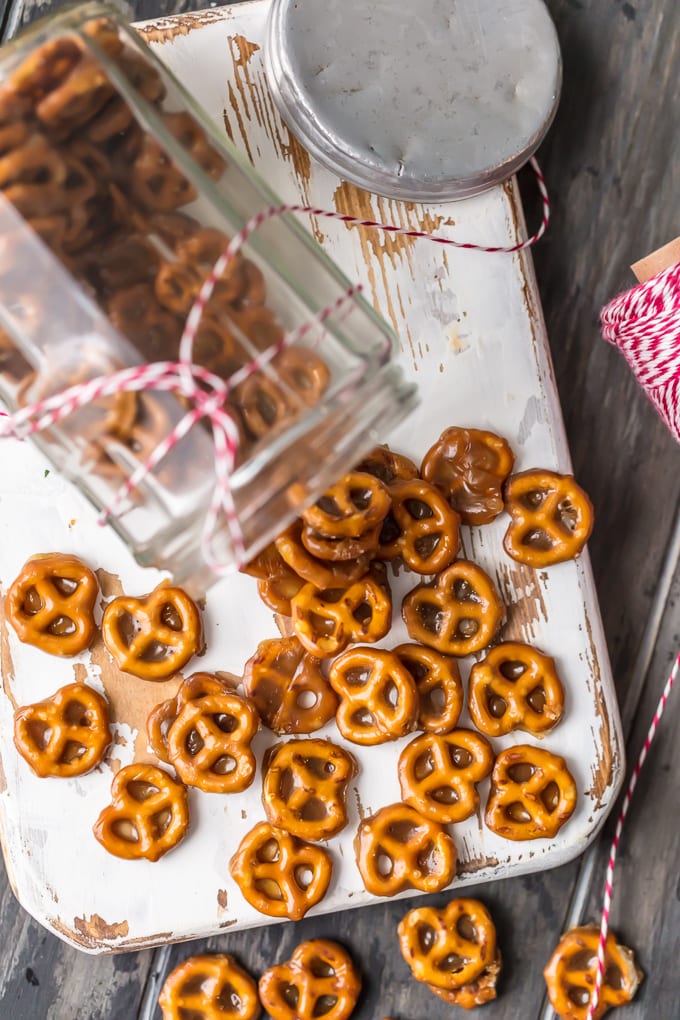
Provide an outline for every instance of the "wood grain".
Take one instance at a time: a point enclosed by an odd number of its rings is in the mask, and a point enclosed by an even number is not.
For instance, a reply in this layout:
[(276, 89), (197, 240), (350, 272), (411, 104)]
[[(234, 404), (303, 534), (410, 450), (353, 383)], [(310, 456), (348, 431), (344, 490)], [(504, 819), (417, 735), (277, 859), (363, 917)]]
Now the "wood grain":
[[(547, 0), (562, 39), (566, 84), (558, 118), (540, 155), (553, 195), (554, 218), (549, 234), (534, 254), (575, 467), (599, 512), (591, 549), (614, 670), (626, 708), (623, 718), (634, 724), (629, 747), (636, 752), (654, 706), (680, 630), (680, 573), (676, 572), (666, 600), (667, 555), (677, 555), (672, 534), (680, 502), (677, 448), (636, 385), (620, 356), (599, 339), (597, 317), (600, 306), (617, 291), (632, 284), (628, 264), (680, 232), (677, 191), (680, 168), (680, 42), (675, 5), (659, 0)], [(638, 952), (648, 975), (637, 1002), (625, 1014), (632, 1020), (654, 1013), (665, 1019), (677, 1014), (678, 981), (674, 953), (680, 921), (677, 884), (678, 834), (674, 795), (680, 764), (674, 730), (680, 720), (680, 701), (676, 692), (636, 798), (617, 877), (613, 921)], [(0, 1015), (20, 1020), (131, 1020), (138, 1015), (146, 982), (159, 964), (164, 970), (200, 947), (200, 943), (160, 950), (154, 965), (149, 952), (105, 959), (87, 959), (46, 934), (22, 912), (5, 884), (0, 897)], [(583, 889), (577, 889), (578, 862), (554, 872), (478, 889), (497, 917), (506, 964), (499, 1001), (483, 1010), (488, 1020), (538, 1020), (544, 1003), (540, 970), (563, 925), (573, 897), (585, 900), (588, 920), (598, 915), (607, 833)], [(449, 1017), (450, 1010), (410, 980), (397, 949), (394, 929), (406, 907), (387, 903), (364, 911), (211, 940), (209, 946), (234, 951), (255, 973), (286, 956), (300, 938), (321, 932), (344, 941), (364, 966), (367, 993), (356, 1016), (360, 1020), (389, 1015), (395, 1020)], [(9, 33), (55, 6), (48, 2), (15, 0), (5, 11)], [(134, 6), (138, 19), (185, 10), (188, 5), (144, 0)], [(648, 670), (635, 671), (658, 637)], [(660, 615), (654, 599), (660, 583), (666, 610)]]

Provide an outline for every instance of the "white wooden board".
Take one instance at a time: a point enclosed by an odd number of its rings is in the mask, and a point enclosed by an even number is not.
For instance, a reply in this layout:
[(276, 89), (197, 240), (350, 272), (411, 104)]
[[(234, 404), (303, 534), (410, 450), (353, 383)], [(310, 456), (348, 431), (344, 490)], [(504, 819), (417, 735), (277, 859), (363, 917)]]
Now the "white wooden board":
[[(56, 660), (19, 643), (4, 623), (0, 635), (4, 689), (0, 698), (0, 754), (4, 775), (0, 799), (3, 848), (14, 889), (25, 908), (60, 937), (90, 952), (114, 951), (271, 922), (245, 903), (226, 866), (241, 837), (263, 816), (259, 779), (242, 795), (220, 796), (191, 791), (192, 825), (185, 842), (158, 863), (126, 862), (109, 856), (92, 837), (91, 826), (108, 799), (113, 770), (138, 758), (149, 758), (142, 726), (148, 707), (166, 695), (139, 680), (139, 702), (115, 725), (116, 739), (107, 762), (92, 775), (69, 781), (37, 780), (17, 755), (11, 741), (13, 708), (45, 697), (77, 676), (101, 690), (103, 672), (112, 690), (117, 682), (109, 657), (99, 643), (77, 662)], [(421, 408), (385, 441), (417, 460), (447, 425), (460, 424), (488, 427), (508, 437), (516, 453), (518, 470), (539, 466), (569, 470), (569, 459), (530, 258), (461, 252), (323, 221), (311, 229), (351, 279), (358, 279), (402, 340), (401, 362), (420, 387)], [(581, 852), (602, 823), (620, 785), (624, 765), (620, 724), (588, 557), (538, 573), (509, 561), (500, 546), (507, 518), (479, 531), (464, 530), (464, 550), (494, 576), (509, 610), (504, 635), (533, 642), (556, 659), (567, 690), (566, 718), (543, 745), (566, 756), (580, 793), (577, 812), (555, 839), (511, 844), (488, 832), (478, 816), (452, 829), (461, 856), (457, 886), (555, 866)], [(145, 37), (285, 201), (308, 201), (365, 217), (451, 231), (456, 237), (491, 243), (511, 243), (517, 238), (522, 209), (513, 183), (463, 204), (412, 208), (358, 192), (311, 163), (276, 115), (264, 78), (261, 55), (268, 2), (258, 2), (163, 21), (143, 28)], [(0, 451), (0, 579), (5, 590), (28, 556), (49, 549), (76, 553), (100, 570), (105, 594), (121, 585), (131, 594), (150, 591), (158, 576), (135, 565), (112, 531), (98, 528), (91, 507), (27, 444), (4, 442)], [(395, 764), (405, 741), (374, 748), (348, 746), (362, 766), (349, 797), (350, 826), (330, 844), (335, 868), (331, 889), (317, 913), (370, 903), (355, 865), (352, 843), (360, 816), (400, 798)], [(210, 590), (205, 616), (208, 652), (196, 668), (225, 670), (238, 675), (260, 639), (278, 634), (271, 614), (258, 600), (253, 579), (238, 576)], [(396, 624), (384, 645), (391, 647), (408, 637), (398, 617), (401, 597), (419, 579), (404, 574), (393, 585)], [(276, 741), (265, 730), (255, 740), (259, 753)], [(496, 749), (527, 740), (524, 734), (493, 742)], [(323, 733), (343, 744), (333, 724)]]

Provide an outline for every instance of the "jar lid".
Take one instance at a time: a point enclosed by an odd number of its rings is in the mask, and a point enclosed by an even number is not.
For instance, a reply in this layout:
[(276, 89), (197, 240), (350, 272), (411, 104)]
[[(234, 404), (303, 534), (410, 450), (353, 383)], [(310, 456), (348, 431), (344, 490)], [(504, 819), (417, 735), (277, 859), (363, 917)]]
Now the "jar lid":
[(561, 59), (556, 29), (542, 0), (274, 0), (270, 14), (266, 58), (268, 79), (277, 107), (292, 131), (317, 160), (342, 177), (372, 192), (402, 200), (443, 201), (474, 195), (510, 177), (536, 151), (554, 116), (561, 86)]

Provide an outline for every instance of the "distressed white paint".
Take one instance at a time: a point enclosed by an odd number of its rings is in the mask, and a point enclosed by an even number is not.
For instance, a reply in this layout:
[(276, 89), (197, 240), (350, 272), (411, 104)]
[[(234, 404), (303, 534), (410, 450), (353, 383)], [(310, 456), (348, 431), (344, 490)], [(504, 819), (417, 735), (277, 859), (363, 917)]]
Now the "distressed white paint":
[[(395, 256), (384, 277), (375, 254), (365, 263), (357, 231), (324, 223), (325, 246), (350, 277), (361, 279), (371, 294), (370, 272), (374, 273), (376, 301), (387, 316), (393, 308), (399, 335), (412, 337), (400, 354), (405, 368), (421, 385), (421, 409), (387, 440), (397, 449), (418, 459), (446, 426), (457, 423), (493, 428), (511, 439), (519, 469), (540, 466), (568, 469), (569, 460), (530, 259), (449, 252), (423, 242)], [(91, 836), (91, 825), (109, 798), (110, 768), (73, 781), (38, 780), (18, 757), (11, 742), (12, 708), (5, 693), (0, 698), (0, 752), (7, 785), (0, 799), (3, 842), (8, 869), (22, 904), (46, 926), (73, 932), (75, 919), (97, 915), (109, 924), (128, 921), (127, 937), (102, 941), (95, 951), (208, 934), (226, 924), (243, 927), (270, 922), (247, 905), (228, 873), (227, 863), (242, 836), (262, 817), (259, 777), (247, 793), (224, 797), (191, 791), (192, 825), (185, 842), (157, 864), (121, 861), (108, 855)], [(622, 743), (616, 703), (587, 554), (578, 562), (558, 566), (537, 578), (546, 610), (523, 635), (556, 658), (567, 692), (566, 718), (543, 745), (566, 756), (581, 791), (577, 811), (555, 840), (522, 844), (503, 841), (482, 827), (477, 818), (453, 828), (462, 863), (458, 887), (481, 879), (502, 878), (561, 864), (582, 851), (602, 823), (622, 779)], [(4, 443), (0, 479), (0, 577), (5, 588), (29, 555), (46, 550), (73, 552), (119, 576), (130, 594), (148, 591), (158, 578), (136, 566), (113, 533), (97, 528), (93, 511), (72, 487), (52, 473), (44, 477), (45, 461), (29, 444)], [(158, 55), (182, 78), (221, 126), (236, 45), (230, 38), (238, 34), (261, 42), (267, 4), (259, 2), (178, 20), (194, 30), (157, 46)], [(358, 800), (368, 813), (400, 797), (395, 766), (404, 741), (376, 748), (349, 747), (362, 766), (349, 798), (350, 826), (330, 844), (335, 866), (333, 884), (318, 912), (369, 903), (354, 862), (352, 842), (358, 822)], [(253, 579), (238, 576), (211, 589), (205, 614), (208, 651), (199, 668), (239, 672), (260, 639), (277, 635), (272, 616), (258, 600)], [(430, 215), (451, 217), (457, 237), (504, 244), (515, 239), (513, 207), (519, 209), (516, 193), (500, 189), (465, 203), (430, 209)], [(250, 122), (250, 145), (259, 170), (285, 200), (298, 200), (302, 192), (320, 206), (331, 207), (338, 181), (316, 166), (309, 181), (300, 183), (263, 129)], [(42, 698), (73, 679), (73, 665), (21, 645), (10, 635), (14, 676), (5, 678), (20, 705)], [(497, 577), (499, 564), (511, 565), (501, 548), (504, 520), (465, 536), (466, 551)], [(599, 800), (589, 790), (602, 753), (598, 696), (608, 714), (613, 765), (608, 786)], [(115, 751), (123, 765), (132, 758), (131, 734), (122, 730), (126, 743)], [(415, 579), (400, 578), (394, 584), (395, 606)], [(261, 72), (261, 53), (256, 51), (247, 70), (253, 83)], [(387, 646), (407, 639), (398, 616)], [(259, 752), (276, 740), (267, 730), (256, 737)], [(521, 735), (494, 742), (497, 748), (526, 740)], [(398, 215), (398, 207), (384, 202), (382, 215)], [(227, 890), (227, 908), (218, 905), (218, 890)], [(97, 667), (89, 666), (94, 686), (101, 687)], [(331, 725), (325, 734), (343, 743)], [(511, 592), (513, 602), (522, 599), (526, 591)]]

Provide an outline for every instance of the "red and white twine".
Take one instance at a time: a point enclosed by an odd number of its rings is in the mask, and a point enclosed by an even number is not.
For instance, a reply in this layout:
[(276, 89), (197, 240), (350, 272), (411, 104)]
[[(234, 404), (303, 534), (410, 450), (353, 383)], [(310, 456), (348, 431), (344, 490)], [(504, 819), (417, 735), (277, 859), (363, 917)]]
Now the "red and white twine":
[[(285, 348), (301, 339), (315, 327), (323, 323), (361, 290), (361, 285), (351, 287), (333, 303), (245, 365), (227, 381), (193, 363), (194, 342), (206, 305), (230, 261), (252, 234), (270, 220), (291, 213), (301, 213), (381, 230), (386, 233), (428, 240), (438, 244), (489, 253), (517, 253), (535, 244), (544, 234), (550, 219), (550, 205), (545, 181), (536, 159), (530, 160), (543, 205), (540, 227), (530, 238), (508, 246), (486, 246), (439, 236), (426, 232), (365, 219), (300, 204), (286, 204), (268, 208), (252, 217), (233, 238), (208, 275), (188, 315), (180, 342), (179, 360), (151, 363), (126, 369), (79, 384), (0, 419), (0, 438), (23, 437), (48, 429), (97, 399), (128, 391), (159, 390), (173, 392), (186, 398), (191, 409), (131, 475), (102, 513), (100, 520), (103, 524), (121, 508), (128, 496), (180, 441), (199, 420), (205, 419), (211, 423), (214, 443), (215, 486), (203, 527), (203, 551), (207, 563), (217, 574), (224, 575), (243, 565), (246, 553), (229, 480), (234, 470), (240, 437), (238, 427), (225, 405), (230, 392), (247, 377), (260, 370)], [(225, 565), (213, 545), (220, 518), (225, 520), (232, 539), (234, 562)]]
[(676, 439), (680, 442), (680, 264), (676, 264), (636, 287), (614, 298), (601, 312), (602, 336), (620, 349), (643, 388)]
[(606, 949), (613, 889), (613, 879), (617, 856), (624, 826), (638, 781), (667, 703), (671, 691), (680, 669), (680, 651), (676, 656), (671, 672), (666, 683), (637, 761), (630, 777), (618, 819), (611, 847), (605, 879), (603, 908), (597, 957), (596, 981), (591, 997), (586, 1020), (594, 1020), (599, 1001), (606, 968)]

